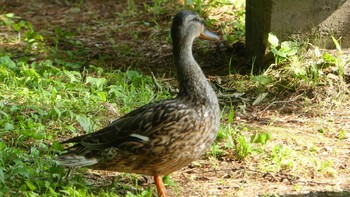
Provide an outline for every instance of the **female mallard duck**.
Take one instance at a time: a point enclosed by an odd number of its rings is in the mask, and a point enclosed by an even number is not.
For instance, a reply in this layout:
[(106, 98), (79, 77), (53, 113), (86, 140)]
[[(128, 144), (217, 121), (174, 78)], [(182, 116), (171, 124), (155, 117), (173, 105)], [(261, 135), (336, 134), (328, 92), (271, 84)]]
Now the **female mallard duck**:
[(62, 143), (77, 143), (57, 158), (63, 166), (80, 167), (84, 166), (94, 169), (107, 170), (141, 174), (154, 176), (159, 196), (165, 196), (165, 189), (161, 177), (179, 169), (198, 159), (213, 142), (219, 129), (219, 105), (216, 95), (199, 66), (192, 55), (192, 45), (195, 38), (200, 37), (207, 39), (219, 40), (218, 36), (206, 30), (198, 15), (189, 11), (182, 11), (175, 16), (172, 25), (171, 33), (173, 44), (173, 50), (179, 83), (179, 93), (175, 99), (164, 100), (148, 104), (137, 109), (116, 120), (104, 128), (96, 132), (70, 139)]

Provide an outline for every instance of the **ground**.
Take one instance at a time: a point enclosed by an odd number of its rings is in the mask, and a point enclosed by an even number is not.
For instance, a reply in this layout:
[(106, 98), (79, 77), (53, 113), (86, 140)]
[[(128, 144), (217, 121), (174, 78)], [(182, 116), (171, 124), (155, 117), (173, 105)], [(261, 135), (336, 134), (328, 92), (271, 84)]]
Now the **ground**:
[[(263, 151), (269, 154), (259, 154), (255, 151), (243, 160), (239, 162), (231, 149), (224, 149), (219, 157), (204, 156), (190, 166), (173, 173), (170, 177), (176, 184), (169, 184), (168, 188), (170, 196), (350, 196), (350, 104), (346, 94), (336, 100), (328, 97), (325, 92), (330, 91), (329, 95), (336, 95), (332, 90), (319, 88), (315, 91), (310, 92), (311, 96), (305, 98), (297, 91), (274, 95), (258, 105), (247, 105), (241, 97), (233, 98), (236, 111), (232, 124), (223, 116), (222, 124), (231, 124), (248, 138), (255, 133), (268, 132), (272, 137), (263, 147)], [(138, 70), (146, 75), (154, 75), (161, 83), (174, 82), (174, 71), (169, 30), (171, 18), (178, 10), (185, 7), (181, 1), (171, 1), (161, 5), (167, 7), (165, 12), (157, 9), (163, 9), (154, 5), (156, 1), (137, 1), (134, 6), (128, 1), (86, 1), (52, 0), (44, 2), (35, 0), (23, 1), (0, 1), (1, 13), (13, 13), (31, 22), (35, 30), (43, 33), (48, 44), (57, 45), (60, 50), (81, 50), (71, 57), (74, 61), (81, 61), (88, 65), (97, 65), (103, 61), (105, 68)], [(229, 65), (235, 68), (240, 77), (249, 72), (249, 62), (245, 56), (242, 39), (233, 43), (196, 43), (194, 49), (195, 56), (210, 81), (233, 90), (239, 89), (231, 82), (237, 80), (236, 73), (228, 75), (230, 71)], [(235, 16), (224, 10), (225, 6), (218, 7), (206, 12), (203, 19), (236, 20)], [(110, 177), (117, 174), (90, 170), (86, 178), (97, 184), (109, 184)], [(211, 30), (223, 36), (223, 32), (215, 31), (216, 28), (223, 30), (224, 23), (211, 24)], [(49, 36), (54, 33), (62, 35), (62, 40)], [(221, 98), (225, 98), (232, 93), (223, 91)], [(71, 44), (77, 41), (83, 44)], [(68, 32), (75, 32), (72, 36)], [(225, 99), (221, 103), (226, 104)], [(255, 148), (261, 148), (258, 144)]]

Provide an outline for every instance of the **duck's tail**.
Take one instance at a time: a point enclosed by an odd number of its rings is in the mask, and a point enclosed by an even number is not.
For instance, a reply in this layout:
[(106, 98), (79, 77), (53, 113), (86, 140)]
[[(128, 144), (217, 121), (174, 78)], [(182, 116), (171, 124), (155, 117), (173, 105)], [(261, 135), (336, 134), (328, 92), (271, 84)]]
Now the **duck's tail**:
[(63, 165), (69, 167), (79, 167), (90, 166), (98, 163), (98, 160), (94, 157), (87, 157), (86, 155), (82, 154), (78, 154), (74, 151), (69, 151), (69, 152), (59, 155), (57, 159), (61, 165)]

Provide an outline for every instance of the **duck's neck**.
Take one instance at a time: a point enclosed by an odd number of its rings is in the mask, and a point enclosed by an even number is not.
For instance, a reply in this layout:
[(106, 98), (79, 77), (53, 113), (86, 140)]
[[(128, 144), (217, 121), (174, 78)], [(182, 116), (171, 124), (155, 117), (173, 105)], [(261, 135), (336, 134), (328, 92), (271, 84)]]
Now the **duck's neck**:
[(194, 38), (187, 38), (181, 41), (173, 43), (173, 49), (175, 61), (179, 83), (179, 87), (180, 91), (178, 97), (195, 97), (195, 99), (203, 99), (210, 103), (217, 102), (215, 93), (211, 87), (197, 62), (195, 60), (192, 53), (192, 46)]

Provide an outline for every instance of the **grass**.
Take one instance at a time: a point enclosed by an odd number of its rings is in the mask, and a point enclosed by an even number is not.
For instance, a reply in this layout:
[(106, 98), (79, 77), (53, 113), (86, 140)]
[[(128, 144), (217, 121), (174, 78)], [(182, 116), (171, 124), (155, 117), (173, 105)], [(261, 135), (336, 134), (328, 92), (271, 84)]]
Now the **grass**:
[[(73, 8), (69, 13), (91, 16), (91, 20), (68, 25), (64, 21), (37, 31), (30, 22), (12, 13), (0, 13), (0, 29), (5, 33), (0, 35), (0, 89), (0, 196), (153, 196), (156, 192), (152, 184), (147, 184), (141, 175), (113, 173), (76, 169), (67, 177), (67, 170), (56, 162), (55, 158), (64, 148), (58, 143), (70, 137), (91, 132), (104, 126), (110, 121), (146, 103), (174, 96), (172, 61), (169, 32), (170, 14), (179, 9), (191, 9), (199, 11), (204, 18), (207, 26), (221, 33), (228, 46), (244, 41), (244, 2), (220, 0), (206, 2), (200, 1), (186, 1), (182, 6), (163, 0), (143, 4), (130, 0), (125, 2), (127, 9), (102, 19), (102, 13), (86, 12), (88, 5), (81, 1), (64, 1)], [(289, 181), (284, 187), (292, 186), (291, 192), (311, 189), (296, 177), (308, 181), (336, 180), (350, 173), (342, 166), (347, 158), (345, 153), (350, 132), (344, 123), (339, 124), (338, 116), (346, 122), (347, 113), (336, 109), (344, 107), (348, 93), (347, 71), (349, 60), (337, 39), (333, 38), (336, 47), (336, 51), (324, 51), (310, 44), (291, 41), (281, 42), (272, 35), (269, 40), (275, 60), (268, 69), (256, 74), (243, 74), (234, 68), (237, 63), (230, 53), (222, 69), (228, 71), (214, 80), (225, 89), (217, 90), (222, 104), (222, 124), (216, 141), (203, 159), (193, 163), (194, 167), (165, 178), (165, 183), (175, 195), (194, 195), (195, 191), (202, 191), (201, 196), (222, 195), (230, 196), (234, 192), (241, 193), (255, 191), (271, 196), (267, 188), (259, 188), (266, 183), (273, 184), (284, 178)], [(194, 51), (201, 63), (211, 56), (218, 56), (210, 43), (196, 42)], [(151, 78), (150, 71), (156, 74)], [(191, 186), (183, 186), (184, 182)], [(329, 115), (326, 110), (332, 110)], [(229, 190), (225, 193), (226, 186)]]
[[(13, 53), (2, 51), (0, 59), (0, 66), (1, 92), (0, 113), (1, 119), (0, 148), (1, 152), (0, 163), (0, 195), (19, 195), (30, 196), (40, 194), (51, 196), (63, 195), (72, 196), (109, 196), (123, 193), (127, 196), (149, 196), (153, 193), (149, 189), (145, 190), (134, 184), (131, 186), (127, 184), (109, 186), (101, 191), (91, 183), (86, 182), (79, 173), (74, 173), (67, 179), (66, 170), (55, 161), (56, 156), (64, 148), (58, 143), (68, 136), (73, 136), (83, 133), (88, 133), (100, 128), (116, 117), (151, 101), (169, 97), (168, 93), (160, 90), (155, 94), (155, 86), (151, 78), (132, 70), (120, 71), (106, 71), (98, 66), (90, 65), (82, 70), (77, 70), (84, 66), (79, 62), (69, 62), (69, 54), (66, 60), (51, 58), (33, 61), (26, 57), (17, 59)], [(11, 22), (5, 23), (3, 27), (19, 31), (14, 37), (2, 41), (6, 44), (22, 40), (26, 43), (25, 55), (33, 56), (29, 51), (35, 49), (40, 45), (40, 51), (34, 55), (34, 59), (42, 52), (54, 52), (50, 55), (56, 55), (55, 50), (62, 39), (76, 46), (81, 45), (72, 40), (72, 35), (55, 28), (57, 38), (52, 50), (43, 43), (40, 35), (32, 29), (30, 23), (21, 21), (13, 22), (18, 18), (11, 14), (0, 16)], [(105, 107), (106, 103), (114, 109), (114, 114)], [(28, 24), (20, 29), (15, 28), (17, 24)], [(122, 193), (112, 188), (123, 188)], [(83, 173), (86, 170), (78, 170)], [(129, 194), (123, 192), (129, 190)], [(32, 38), (33, 34), (38, 36)]]
[[(75, 175), (68, 180), (64, 178), (66, 173), (63, 167), (59, 166), (54, 160), (56, 155), (62, 150), (62, 146), (56, 141), (65, 136), (73, 136), (79, 133), (88, 133), (100, 128), (115, 117), (104, 107), (104, 103), (109, 102), (118, 106), (116, 113), (123, 114), (140, 105), (166, 97), (166, 93), (159, 92), (154, 94), (154, 86), (150, 77), (146, 77), (135, 71), (117, 72), (103, 72), (99, 69), (95, 70), (84, 71), (84, 79), (80, 72), (67, 70), (63, 67), (54, 67), (51, 61), (46, 60), (29, 64), (24, 62), (20, 63), (12, 60), (9, 56), (3, 56), (4, 61), (1, 65), (1, 78), (4, 82), (1, 86), (1, 124), (3, 128), (1, 134), (1, 163), (0, 182), (3, 186), (1, 190), (2, 194), (9, 194), (19, 192), (25, 195), (32, 193), (47, 193), (55, 196), (60, 189), (64, 193), (69, 192), (73, 188), (80, 188), (82, 183), (81, 177)], [(78, 193), (87, 192), (86, 188)], [(66, 186), (69, 190), (64, 190)]]

